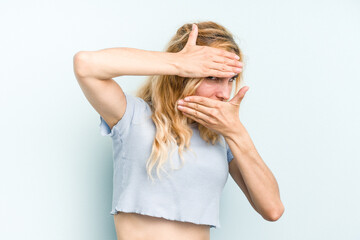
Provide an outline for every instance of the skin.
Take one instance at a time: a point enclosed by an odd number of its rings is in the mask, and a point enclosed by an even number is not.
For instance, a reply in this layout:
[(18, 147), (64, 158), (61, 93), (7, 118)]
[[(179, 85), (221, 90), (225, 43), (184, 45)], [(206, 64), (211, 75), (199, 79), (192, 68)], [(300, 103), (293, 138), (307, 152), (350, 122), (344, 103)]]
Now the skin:
[(119, 212), (118, 214), (114, 215), (114, 222), (117, 236), (117, 240), (170, 240), (185, 240), (183, 239), (192, 240), (210, 240), (210, 227), (207, 225), (196, 224), (188, 222), (175, 221), (167, 220), (167, 219), (132, 213)]
[[(229, 101), (233, 85), (232, 78), (207, 78), (200, 85), (196, 91), (194, 96), (190, 96), (190, 101), (178, 102), (178, 107), (184, 114), (203, 125), (217, 131), (223, 135), (229, 146), (235, 158), (229, 163), (229, 172), (235, 181), (246, 196), (253, 208), (267, 220), (271, 221), (275, 221), (282, 215), (284, 208), (280, 200), (279, 193), (276, 181), (272, 174), (256, 151), (248, 134), (245, 129), (240, 123), (239, 115), (238, 115), (240, 103), (244, 97), (249, 87), (244, 87)], [(118, 240), (127, 239), (143, 239), (141, 240), (153, 239), (164, 240), (171, 236), (173, 240), (181, 239), (198, 240), (210, 240), (210, 228), (206, 225), (199, 225), (186, 222), (170, 221), (165, 219), (131, 213), (121, 213), (114, 216), (114, 221)]]
[[(188, 222), (170, 221), (165, 219), (131, 213), (120, 212), (114, 216), (114, 222), (118, 240), (127, 239), (140, 239), (145, 240), (150, 239), (154, 239), (155, 235), (157, 240), (168, 239), (168, 236), (172, 236), (172, 240), (182, 239), (195, 240), (210, 240), (210, 227), (207, 225), (199, 225)], [(211, 77), (205, 78), (197, 89), (194, 95), (206, 97), (218, 101), (227, 101), (230, 97), (232, 87), (237, 75), (225, 78)]]
[[(248, 86), (241, 88), (234, 98), (229, 101), (236, 75), (232, 77), (227, 77), (223, 78), (215, 77), (211, 77), (205, 78), (195, 92), (194, 96), (190, 96), (190, 101), (178, 101), (178, 108), (182, 113), (203, 125), (216, 131), (223, 135), (229, 146), (235, 158), (229, 163), (229, 172), (236, 183), (246, 196), (252, 207), (265, 219), (271, 221), (275, 221), (282, 215), (284, 208), (280, 200), (279, 191), (276, 181), (271, 172), (266, 166), (257, 152), (248, 134), (245, 129), (241, 124), (239, 117), (239, 108), (241, 102), (249, 88)], [(132, 213), (120, 213), (114, 216), (114, 221), (117, 235), (117, 239), (153, 239), (155, 232), (157, 240), (168, 239), (168, 236), (173, 236), (173, 240), (180, 239), (184, 239), (184, 233), (187, 239), (192, 240), (210, 240), (210, 228), (206, 225), (198, 225), (191, 223), (187, 223), (140, 215)], [(145, 226), (151, 226), (148, 230)], [(142, 232), (138, 230), (142, 228)]]
[(248, 86), (241, 88), (235, 96), (229, 102), (224, 101), (229, 99), (233, 84), (228, 82), (229, 78), (224, 78), (217, 81), (207, 79), (201, 83), (195, 95), (187, 97), (178, 101), (178, 108), (184, 115), (213, 130), (223, 135), (235, 158), (229, 163), (229, 171), (235, 181), (246, 196), (253, 208), (265, 219), (269, 221), (275, 221), (279, 219), (284, 211), (284, 207), (280, 199), (279, 187), (274, 176), (257, 151), (247, 131), (239, 119), (239, 112), (240, 104), (249, 88)]
[[(242, 64), (238, 62), (239, 58), (235, 54), (218, 49), (196, 46), (197, 26), (189, 37), (188, 45), (179, 53), (167, 53), (144, 51), (133, 49), (109, 49), (89, 54), (82, 54), (75, 58), (78, 79), (87, 95), (102, 116), (106, 115), (111, 127), (121, 118), (117, 114), (122, 111), (111, 107), (120, 106), (125, 97), (115, 105), (114, 101), (122, 90), (111, 78), (122, 75), (177, 75), (187, 77), (203, 77), (211, 75), (220, 79), (207, 79), (201, 84), (192, 100), (184, 104), (183, 113), (207, 127), (220, 132), (225, 138), (235, 158), (229, 163), (229, 172), (249, 200), (251, 204), (265, 219), (276, 220), (281, 216), (283, 209), (278, 193), (276, 181), (256, 151), (249, 136), (239, 120), (238, 112), (240, 103), (248, 87), (242, 88), (230, 102), (224, 102), (230, 98), (232, 86), (228, 81), (234, 74), (241, 71)], [(118, 239), (138, 239), (145, 240), (149, 239), (166, 240), (170, 235), (172, 240), (182, 239), (195, 240), (202, 240), (209, 239), (209, 226), (174, 221), (137, 214), (121, 212), (113, 217)], [(110, 83), (115, 87), (111, 87), (117, 94), (109, 95)], [(99, 86), (103, 87), (103, 91), (99, 91)]]
[(209, 77), (204, 79), (204, 80), (197, 89), (195, 93), (195, 95), (205, 97), (216, 100), (224, 101), (229, 99), (233, 86), (233, 84), (235, 80), (237, 75), (235, 75), (235, 76), (231, 78), (227, 78)]
[[(188, 102), (181, 99), (178, 102), (178, 109), (183, 112), (184, 115), (191, 118), (196, 114), (201, 114), (201, 118), (193, 119), (203, 125), (212, 129), (220, 133), (224, 133), (226, 131), (230, 131), (233, 127), (232, 123), (236, 122), (240, 119), (238, 115), (240, 102), (232, 101), (236, 99), (235, 98), (228, 102), (232, 91), (233, 85), (238, 75), (235, 74), (231, 77), (226, 77), (222, 78), (218, 77), (206, 77), (199, 86), (196, 90), (194, 96), (203, 97), (207, 99), (212, 100), (211, 104), (216, 104), (219, 102), (223, 103), (221, 106), (223, 111), (221, 112), (215, 113), (213, 117), (211, 117), (211, 111), (214, 111), (214, 109), (208, 108), (211, 106), (200, 105), (194, 105), (195, 103)], [(210, 126), (211, 121), (215, 120), (215, 116), (221, 114), (220, 122), (218, 122), (214, 125)], [(238, 92), (245, 95), (246, 91), (250, 88), (247, 86), (243, 88)], [(201, 111), (196, 111), (194, 108), (198, 106), (201, 108)], [(207, 120), (201, 121), (203, 117), (203, 119)]]

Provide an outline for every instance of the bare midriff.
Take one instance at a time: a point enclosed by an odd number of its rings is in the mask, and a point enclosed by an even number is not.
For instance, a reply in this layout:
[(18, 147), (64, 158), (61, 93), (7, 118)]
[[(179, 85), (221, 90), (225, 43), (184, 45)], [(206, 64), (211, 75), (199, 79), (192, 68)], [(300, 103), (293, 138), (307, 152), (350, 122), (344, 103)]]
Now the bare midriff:
[(117, 240), (185, 240), (210, 240), (210, 225), (203, 225), (186, 222), (168, 220), (164, 218), (155, 217), (133, 213), (118, 212), (118, 214), (114, 215), (114, 222), (117, 236)]

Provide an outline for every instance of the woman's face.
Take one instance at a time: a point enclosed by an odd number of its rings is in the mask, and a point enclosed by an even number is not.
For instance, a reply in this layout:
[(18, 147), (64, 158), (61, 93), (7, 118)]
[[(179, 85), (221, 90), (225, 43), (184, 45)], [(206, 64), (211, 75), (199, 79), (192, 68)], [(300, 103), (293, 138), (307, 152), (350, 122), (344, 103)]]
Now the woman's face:
[(236, 80), (237, 74), (231, 78), (207, 77), (203, 80), (195, 92), (195, 95), (210, 98), (215, 100), (224, 101), (228, 101), (230, 97), (232, 90), (233, 84)]

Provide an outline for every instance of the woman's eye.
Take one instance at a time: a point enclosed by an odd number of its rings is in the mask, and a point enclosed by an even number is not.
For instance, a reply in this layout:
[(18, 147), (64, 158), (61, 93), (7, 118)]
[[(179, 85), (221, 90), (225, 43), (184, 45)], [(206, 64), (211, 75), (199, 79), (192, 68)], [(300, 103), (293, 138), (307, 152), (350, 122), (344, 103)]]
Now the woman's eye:
[[(216, 77), (210, 77), (212, 76), (208, 77), (205, 77), (210, 80), (216, 80), (214, 81), (220, 80), (218, 81), (222, 80)], [(229, 82), (232, 82), (236, 80), (236, 77), (234, 77), (230, 79)]]

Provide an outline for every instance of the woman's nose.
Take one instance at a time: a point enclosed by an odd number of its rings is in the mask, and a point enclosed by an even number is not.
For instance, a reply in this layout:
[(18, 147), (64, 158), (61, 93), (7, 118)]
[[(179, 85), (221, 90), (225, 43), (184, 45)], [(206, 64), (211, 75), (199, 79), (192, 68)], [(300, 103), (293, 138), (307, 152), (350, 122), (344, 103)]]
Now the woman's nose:
[(218, 92), (217, 91), (217, 96), (220, 100), (225, 101), (223, 100), (227, 101), (230, 97), (232, 88), (232, 84), (230, 87), (229, 84), (222, 84)]

